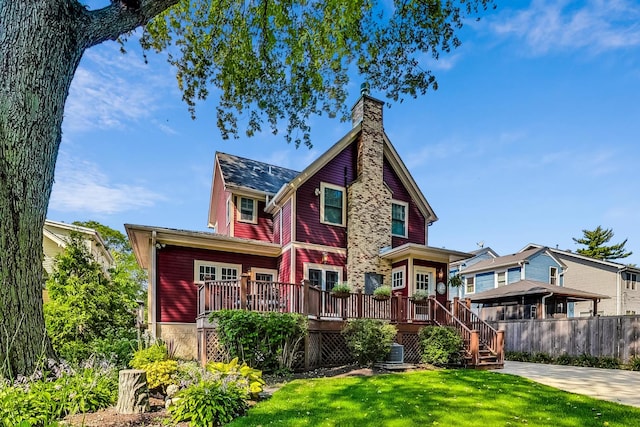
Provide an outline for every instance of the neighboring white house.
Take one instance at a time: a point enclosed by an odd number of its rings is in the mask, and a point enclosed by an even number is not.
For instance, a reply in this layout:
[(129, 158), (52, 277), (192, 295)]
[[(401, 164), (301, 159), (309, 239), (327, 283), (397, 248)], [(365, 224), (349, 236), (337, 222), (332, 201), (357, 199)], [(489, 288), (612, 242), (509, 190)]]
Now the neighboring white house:
[[(592, 308), (590, 302), (576, 302), (569, 308), (569, 317), (576, 317), (589, 316), (593, 314), (610, 315), (640, 314), (640, 268), (609, 261), (603, 261), (569, 251), (548, 248), (546, 249), (565, 265), (561, 273), (564, 286), (589, 292), (607, 295), (612, 299), (603, 299), (598, 305), (598, 313), (591, 313)], [(521, 252), (534, 248), (541, 248), (541, 245), (529, 244), (523, 248)]]
[(96, 230), (90, 228), (49, 220), (45, 220), (45, 224), (43, 228), (43, 250), (44, 254), (43, 265), (47, 275), (52, 273), (56, 255), (63, 252), (69, 241), (72, 232), (78, 233), (83, 236), (87, 248), (92, 256), (102, 267), (105, 273), (115, 265), (115, 261), (107, 249), (101, 236)]

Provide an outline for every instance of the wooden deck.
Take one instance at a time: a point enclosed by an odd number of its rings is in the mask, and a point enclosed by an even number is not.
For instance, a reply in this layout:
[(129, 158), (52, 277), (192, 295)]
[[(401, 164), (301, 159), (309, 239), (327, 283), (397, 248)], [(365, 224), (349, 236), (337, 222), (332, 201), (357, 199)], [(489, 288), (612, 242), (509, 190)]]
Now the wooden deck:
[(298, 313), (307, 316), (310, 320), (310, 332), (317, 333), (324, 332), (334, 334), (341, 329), (343, 320), (363, 318), (384, 320), (397, 325), (399, 332), (398, 341), (402, 341), (403, 331), (409, 331), (416, 336), (418, 328), (427, 325), (449, 326), (454, 328), (462, 335), (465, 345), (465, 361), (468, 366), (482, 368), (499, 368), (503, 366), (504, 350), (504, 340), (503, 333), (496, 330), (476, 316), (469, 308), (469, 302), (455, 299), (452, 304), (442, 305), (433, 297), (421, 303), (416, 303), (406, 296), (394, 295), (385, 300), (379, 300), (370, 294), (365, 294), (360, 291), (339, 297), (310, 285), (308, 281), (299, 284), (253, 281), (244, 275), (240, 280), (228, 281), (207, 281), (198, 287), (198, 308), (197, 325), (198, 329), (208, 329), (213, 328), (208, 319), (211, 312), (226, 309), (242, 309), (260, 312)]

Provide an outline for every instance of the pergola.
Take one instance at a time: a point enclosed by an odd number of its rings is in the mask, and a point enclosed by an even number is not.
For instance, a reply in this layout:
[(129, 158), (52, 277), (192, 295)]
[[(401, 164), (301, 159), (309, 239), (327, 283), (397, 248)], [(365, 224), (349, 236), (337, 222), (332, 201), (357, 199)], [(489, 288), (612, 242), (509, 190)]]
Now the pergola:
[[(516, 318), (545, 318), (547, 314), (554, 315), (566, 315), (566, 311), (557, 311), (558, 304), (566, 304), (570, 302), (585, 301), (593, 301), (593, 314), (597, 313), (597, 307), (599, 300), (611, 298), (607, 296), (566, 287), (553, 285), (547, 283), (529, 280), (522, 280), (514, 283), (469, 296), (470, 302), (482, 304), (483, 308), (506, 307), (513, 308), (509, 311), (515, 313)], [(550, 310), (545, 310), (551, 303), (555, 303)], [(493, 310), (496, 314), (498, 310)]]

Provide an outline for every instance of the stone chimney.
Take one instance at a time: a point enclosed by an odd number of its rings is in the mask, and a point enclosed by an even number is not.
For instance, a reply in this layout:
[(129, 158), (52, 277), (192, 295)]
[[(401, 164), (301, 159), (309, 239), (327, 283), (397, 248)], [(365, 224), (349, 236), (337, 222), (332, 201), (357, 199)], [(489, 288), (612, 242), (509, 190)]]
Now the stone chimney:
[(380, 249), (391, 246), (391, 192), (383, 181), (383, 160), (384, 134), (382, 118), (384, 102), (368, 96), (368, 85), (363, 84), (361, 97), (352, 109), (352, 123), (354, 127), (361, 123), (361, 132), (358, 140), (357, 169), (357, 179), (348, 187), (347, 228), (347, 279), (353, 287), (364, 288), (365, 273), (374, 273), (383, 275), (385, 284), (390, 284), (391, 264), (387, 261), (381, 260), (379, 256)]

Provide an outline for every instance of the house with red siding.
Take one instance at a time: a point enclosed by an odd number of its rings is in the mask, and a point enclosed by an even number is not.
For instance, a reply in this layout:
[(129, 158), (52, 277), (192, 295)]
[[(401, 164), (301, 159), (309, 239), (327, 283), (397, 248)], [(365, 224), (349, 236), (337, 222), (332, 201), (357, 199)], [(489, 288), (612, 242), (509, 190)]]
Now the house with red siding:
[(383, 122), (383, 102), (364, 93), (352, 110), (352, 127), (347, 134), (301, 172), (224, 153), (215, 154), (208, 221), (213, 232), (198, 232), (141, 225), (124, 225), (139, 263), (149, 274), (149, 328), (152, 336), (176, 341), (183, 355), (195, 356), (197, 345), (198, 285), (208, 280), (222, 281), (239, 280), (242, 275), (256, 281), (299, 284), (304, 280), (320, 290), (329, 291), (336, 283), (346, 282), (366, 295), (382, 284), (390, 285), (397, 296), (409, 297), (417, 290), (427, 290), (439, 303), (446, 304), (448, 290), (446, 286), (450, 264), (472, 256), (466, 253), (428, 246), (429, 228), (438, 218), (384, 131)]

